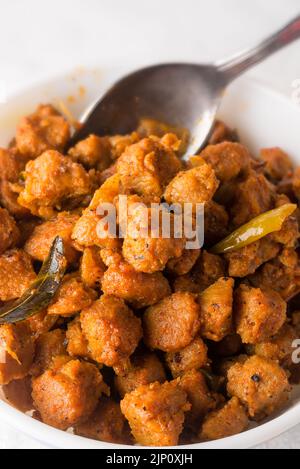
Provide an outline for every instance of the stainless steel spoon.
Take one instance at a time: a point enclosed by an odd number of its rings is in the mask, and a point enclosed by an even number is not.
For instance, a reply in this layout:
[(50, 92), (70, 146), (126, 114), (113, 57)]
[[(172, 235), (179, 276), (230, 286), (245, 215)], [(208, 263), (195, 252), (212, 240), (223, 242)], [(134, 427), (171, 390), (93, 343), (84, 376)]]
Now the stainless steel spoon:
[(289, 24), (254, 48), (238, 54), (228, 60), (219, 63), (203, 65), (176, 63), (156, 65), (141, 69), (121, 79), (90, 109), (81, 118), (82, 128), (74, 134), (70, 146), (91, 134), (102, 135), (125, 134), (135, 129), (140, 119), (145, 117), (190, 130), (191, 139), (186, 155), (196, 154), (205, 144), (211, 132), (224, 91), (228, 84), (254, 65), (262, 61), (278, 50), (284, 47), (300, 37), (300, 15)]

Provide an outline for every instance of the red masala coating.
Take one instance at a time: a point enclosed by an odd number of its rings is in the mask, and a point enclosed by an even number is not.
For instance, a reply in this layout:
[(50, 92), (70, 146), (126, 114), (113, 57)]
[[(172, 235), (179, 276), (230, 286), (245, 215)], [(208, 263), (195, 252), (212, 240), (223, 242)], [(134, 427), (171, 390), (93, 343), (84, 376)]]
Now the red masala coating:
[(107, 366), (116, 367), (129, 359), (129, 358), (135, 350), (142, 336), (141, 320), (135, 316), (131, 310), (126, 305), (123, 300), (113, 296), (103, 295), (99, 300), (95, 302), (88, 308), (84, 309), (81, 313), (80, 319), (83, 332), (88, 341), (88, 346), (94, 360)]
[(184, 292), (178, 292), (164, 299), (154, 306), (149, 307), (146, 311), (143, 317), (144, 340), (147, 346), (151, 349), (158, 349), (167, 352), (176, 352), (189, 345), (199, 331), (201, 324), (201, 318), (199, 306), (194, 295)]
[(59, 368), (54, 370), (50, 369), (40, 376), (32, 381), (33, 390), (32, 395), (35, 406), (41, 415), (43, 422), (63, 430), (85, 421), (89, 418), (96, 408), (102, 393), (107, 393), (107, 388), (103, 381), (102, 377), (96, 366), (77, 360), (71, 360)]
[(178, 444), (179, 436), (183, 428), (184, 418), (184, 413), (190, 409), (190, 405), (187, 401), (187, 395), (180, 387), (178, 381), (173, 382), (157, 383), (141, 386), (132, 392), (126, 395), (121, 402), (121, 410), (129, 422), (133, 436), (138, 443), (147, 446), (173, 446)]

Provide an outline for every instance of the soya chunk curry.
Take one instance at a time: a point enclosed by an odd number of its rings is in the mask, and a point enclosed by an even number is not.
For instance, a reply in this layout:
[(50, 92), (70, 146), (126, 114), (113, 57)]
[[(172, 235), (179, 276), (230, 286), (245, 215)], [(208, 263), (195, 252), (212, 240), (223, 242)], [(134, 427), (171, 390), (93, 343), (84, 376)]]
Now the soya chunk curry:
[[(293, 344), (300, 334), (300, 305), (296, 297), (300, 291), (299, 232), (300, 168), (294, 168), (288, 155), (279, 148), (264, 148), (256, 158), (239, 142), (236, 134), (221, 122), (217, 122), (209, 143), (203, 151), (186, 162), (182, 158), (188, 138), (185, 132), (145, 118), (133, 134), (100, 137), (92, 135), (65, 152), (72, 131), (66, 119), (52, 105), (41, 105), (33, 114), (23, 118), (9, 147), (0, 151), (0, 383), (7, 401), (24, 412), (33, 411), (34, 418), (62, 430), (73, 429), (75, 434), (108, 442), (154, 446), (186, 444), (227, 437), (246, 430), (252, 420), (258, 422), (283, 408), (289, 399), (292, 384), (300, 382), (299, 366), (293, 360)], [(136, 204), (146, 204), (146, 218), (150, 217), (153, 203), (204, 205), (204, 246), (187, 250), (184, 236), (136, 236), (132, 226), (143, 222)], [(41, 303), (36, 298), (34, 311), (21, 315), (25, 297), (34, 284), (41, 290), (45, 286), (38, 273), (58, 238), (64, 243), (64, 272), (48, 300)], [(119, 195), (128, 196), (128, 229), (123, 236), (111, 236), (104, 226), (100, 237), (98, 205), (107, 202), (115, 207), (118, 223), (122, 214)]]

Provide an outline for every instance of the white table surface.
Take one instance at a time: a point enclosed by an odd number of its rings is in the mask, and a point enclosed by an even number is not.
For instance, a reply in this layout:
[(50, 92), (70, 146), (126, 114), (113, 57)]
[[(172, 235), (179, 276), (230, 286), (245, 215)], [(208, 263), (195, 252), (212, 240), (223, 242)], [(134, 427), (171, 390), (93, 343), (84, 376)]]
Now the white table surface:
[[(209, 61), (222, 58), (251, 45), (279, 27), (300, 11), (300, 0), (102, 0), (53, 0), (49, 1), (31, 0), (9, 0), (1, 3), (0, 54), (0, 89), (5, 88), (8, 96), (26, 86), (71, 69), (84, 66), (116, 66), (125, 64), (134, 68), (146, 64), (173, 60), (196, 61)], [(289, 96), (292, 92), (292, 82), (300, 76), (299, 43), (296, 43), (248, 73)], [(41, 444), (2, 424), (0, 414), (0, 449), (23, 448), (47, 448)], [(300, 426), (258, 448), (300, 448)]]

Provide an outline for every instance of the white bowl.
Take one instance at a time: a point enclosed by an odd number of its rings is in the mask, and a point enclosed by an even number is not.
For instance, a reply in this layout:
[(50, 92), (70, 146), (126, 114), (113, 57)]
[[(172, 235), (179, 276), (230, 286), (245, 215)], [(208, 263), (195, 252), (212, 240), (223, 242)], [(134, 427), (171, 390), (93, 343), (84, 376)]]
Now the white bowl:
[[(241, 79), (229, 88), (225, 95), (223, 104), (219, 115), (230, 125), (237, 129), (242, 140), (255, 155), (261, 147), (280, 146), (291, 155), (296, 163), (300, 164), (300, 141), (299, 137), (300, 119), (300, 109), (288, 99), (253, 81)], [(108, 87), (117, 77), (122, 75), (125, 70), (85, 70), (81, 69), (62, 77), (52, 79), (46, 83), (38, 85), (15, 96), (8, 99), (8, 102), (0, 106), (0, 146), (6, 145), (14, 135), (16, 124), (19, 118), (29, 112), (33, 111), (36, 105), (42, 102), (51, 102), (57, 104), (62, 100), (76, 117)], [(37, 421), (15, 409), (0, 399), (0, 419), (19, 430), (52, 447), (64, 449), (117, 449), (123, 446), (86, 439), (55, 429)], [(181, 447), (191, 449), (248, 448), (271, 439), (288, 430), (300, 422), (300, 388), (294, 390), (293, 396), (288, 406), (280, 415), (257, 427), (236, 436), (216, 441)]]

